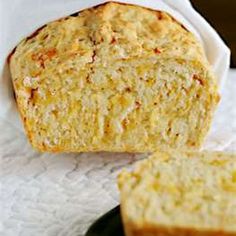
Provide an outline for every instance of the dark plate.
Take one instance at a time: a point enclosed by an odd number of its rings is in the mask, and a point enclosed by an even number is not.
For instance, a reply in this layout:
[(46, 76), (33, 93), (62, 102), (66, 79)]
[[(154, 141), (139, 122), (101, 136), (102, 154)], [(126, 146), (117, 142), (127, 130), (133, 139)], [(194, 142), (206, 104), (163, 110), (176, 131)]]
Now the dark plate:
[(124, 236), (124, 233), (121, 218), (120, 211), (120, 207), (118, 206), (116, 207), (105, 214), (92, 224), (85, 235), (86, 236)]

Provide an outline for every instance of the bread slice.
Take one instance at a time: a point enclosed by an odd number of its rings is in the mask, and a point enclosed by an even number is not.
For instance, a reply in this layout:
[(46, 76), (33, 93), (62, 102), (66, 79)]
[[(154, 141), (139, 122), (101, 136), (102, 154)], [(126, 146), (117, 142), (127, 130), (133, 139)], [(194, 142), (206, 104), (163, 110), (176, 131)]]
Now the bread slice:
[(153, 151), (159, 146), (198, 148), (202, 143), (208, 131), (216, 105), (219, 99), (216, 82), (201, 45), (193, 35), (166, 13), (152, 10), (137, 6), (114, 3), (108, 3), (91, 9), (85, 10), (75, 15), (49, 23), (19, 44), (10, 59), (10, 68), (17, 102), (28, 137), (33, 146), (41, 151), (63, 152), (102, 151), (135, 152)]
[(208, 235), (231, 236), (236, 235), (236, 154), (228, 154), (217, 152), (177, 152), (172, 150), (170, 151), (158, 151), (149, 158), (138, 163), (132, 172), (123, 171), (119, 176), (118, 180), (121, 196), (121, 210), (126, 236), (188, 236), (210, 236)]

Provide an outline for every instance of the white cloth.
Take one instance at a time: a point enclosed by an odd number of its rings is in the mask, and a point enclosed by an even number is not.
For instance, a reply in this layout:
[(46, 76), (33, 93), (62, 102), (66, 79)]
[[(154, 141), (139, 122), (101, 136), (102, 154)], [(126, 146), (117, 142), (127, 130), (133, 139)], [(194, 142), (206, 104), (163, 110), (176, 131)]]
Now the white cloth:
[[(107, 2), (109, 2), (105, 0), (23, 0), (13, 0), (9, 1), (0, 1), (0, 117), (1, 117), (7, 120), (18, 128), (22, 129), (22, 127), (13, 97), (13, 95), (9, 71), (5, 62), (8, 55), (15, 46), (19, 43), (21, 39), (29, 35), (41, 26), (53, 20), (72, 14), (81, 10)], [(229, 67), (230, 51), (215, 31), (193, 8), (188, 0), (116, 0), (119, 2), (129, 3), (139, 5), (157, 10), (167, 11), (171, 15), (197, 36), (204, 48), (208, 59), (218, 80), (220, 86), (221, 88), (226, 77)]]

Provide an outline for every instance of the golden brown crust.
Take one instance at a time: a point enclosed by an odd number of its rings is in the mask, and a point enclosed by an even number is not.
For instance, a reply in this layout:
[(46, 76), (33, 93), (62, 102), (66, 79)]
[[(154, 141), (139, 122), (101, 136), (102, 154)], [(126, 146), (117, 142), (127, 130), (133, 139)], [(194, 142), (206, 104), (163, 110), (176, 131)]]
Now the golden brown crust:
[(198, 229), (182, 227), (165, 226), (159, 225), (160, 226), (155, 225), (151, 225), (147, 223), (143, 223), (145, 224), (141, 226), (138, 226), (129, 221), (127, 216), (126, 216), (125, 212), (122, 212), (122, 220), (124, 228), (125, 234), (127, 236), (236, 236), (236, 232), (228, 232), (223, 230), (201, 229), (200, 225)]
[(210, 230), (208, 231), (206, 230), (186, 228), (177, 228), (157, 227), (152, 227), (147, 225), (140, 229), (138, 229), (130, 225), (128, 226), (127, 226), (125, 231), (126, 236), (174, 236), (178, 235), (185, 236), (229, 236), (235, 236), (236, 235), (235, 233), (220, 231), (214, 231)]
[(157, 146), (187, 147), (198, 148), (202, 143), (210, 126), (215, 107), (219, 99), (215, 80), (201, 46), (193, 35), (166, 13), (152, 10), (137, 6), (113, 3), (106, 4), (82, 11), (78, 15), (65, 18), (49, 23), (24, 40), (17, 46), (16, 50), (10, 58), (10, 67), (18, 106), (30, 141), (34, 147), (41, 151), (64, 152), (98, 151), (142, 152), (155, 150)]

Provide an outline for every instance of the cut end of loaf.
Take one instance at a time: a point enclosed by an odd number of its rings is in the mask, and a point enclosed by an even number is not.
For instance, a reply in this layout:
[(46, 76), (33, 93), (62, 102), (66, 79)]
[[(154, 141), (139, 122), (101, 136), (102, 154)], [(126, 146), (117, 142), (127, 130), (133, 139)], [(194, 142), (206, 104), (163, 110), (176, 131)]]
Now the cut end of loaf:
[(49, 23), (34, 34), (21, 42), (16, 49), (10, 60), (10, 67), (18, 106), (30, 141), (34, 147), (42, 151), (65, 152), (99, 151), (138, 152), (152, 151), (161, 146), (199, 148), (203, 142), (210, 125), (214, 111), (219, 99), (216, 83), (201, 46), (194, 36), (167, 14), (163, 12), (154, 11), (137, 6), (114, 3), (108, 3), (91, 9), (82, 11), (77, 15)]
[(155, 235), (171, 235), (236, 235), (236, 155), (217, 152), (177, 152), (175, 150), (159, 151), (146, 160), (139, 161), (132, 172), (123, 171), (119, 176), (118, 181), (121, 194), (121, 205), (123, 222), (128, 236)]

